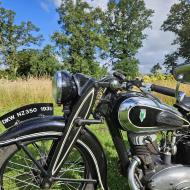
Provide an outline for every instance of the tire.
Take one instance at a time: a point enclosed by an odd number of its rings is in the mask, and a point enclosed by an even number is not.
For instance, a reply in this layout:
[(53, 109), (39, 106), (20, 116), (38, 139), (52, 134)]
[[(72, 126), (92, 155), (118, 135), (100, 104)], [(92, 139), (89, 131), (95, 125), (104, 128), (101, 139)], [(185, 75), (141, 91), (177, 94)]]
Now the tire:
[[(8, 190), (12, 189), (17, 190), (30, 190), (43, 189), (42, 185), (43, 177), (40, 171), (36, 165), (29, 157), (23, 149), (18, 147), (16, 144), (14, 144), (1, 148), (0, 149), (0, 184), (1, 190)], [(75, 190), (73, 189), (82, 190), (96, 190), (98, 182), (97, 176), (93, 162), (93, 161), (88, 151), (80, 144), (87, 144), (88, 141), (80, 139), (74, 146), (69, 155), (67, 159), (62, 165), (62, 167), (58, 175), (59, 179), (61, 178), (62, 181), (57, 180), (56, 182), (53, 178), (51, 185), (46, 189), (52, 189)], [(55, 136), (53, 137), (39, 137), (32, 141), (22, 142), (27, 148), (33, 156), (38, 163), (45, 168), (46, 160), (48, 153), (53, 142), (59, 138), (59, 136)], [(65, 179), (69, 179), (73, 181), (65, 181)], [(89, 179), (89, 183), (87, 182)]]

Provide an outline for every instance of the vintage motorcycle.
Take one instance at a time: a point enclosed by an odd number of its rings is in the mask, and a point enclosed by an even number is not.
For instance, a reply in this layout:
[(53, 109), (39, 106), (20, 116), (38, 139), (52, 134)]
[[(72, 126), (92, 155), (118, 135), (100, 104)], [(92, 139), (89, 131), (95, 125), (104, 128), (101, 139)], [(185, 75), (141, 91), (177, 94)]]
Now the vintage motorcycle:
[[(152, 84), (145, 84), (140, 80), (126, 80), (125, 76), (115, 71), (112, 76), (108, 76), (98, 81), (82, 74), (72, 74), (65, 71), (57, 71), (53, 80), (53, 92), (55, 100), (58, 105), (63, 105), (64, 116), (53, 116), (53, 104), (34, 104), (25, 106), (15, 110), (1, 117), (1, 121), (8, 130), (0, 135), (0, 184), (1, 190), (20, 189), (35, 189), (94, 190), (99, 188), (104, 190), (108, 190), (107, 177), (107, 167), (106, 158), (102, 146), (93, 133), (88, 129), (88, 125), (94, 125), (102, 123), (105, 119), (119, 158), (120, 168), (122, 174), (128, 178), (130, 189), (135, 190), (147, 189), (152, 190), (181, 190), (190, 189), (190, 134), (189, 130), (190, 122), (190, 97), (187, 97), (184, 92), (179, 91), (179, 83), (190, 83), (190, 64), (178, 66), (174, 71), (174, 76), (178, 82), (176, 90)], [(176, 97), (176, 104), (172, 107), (163, 103), (150, 92), (153, 91), (170, 96)], [(127, 132), (130, 148), (128, 149), (125, 144), (122, 136), (121, 129)], [(135, 86), (140, 90), (133, 90)]]

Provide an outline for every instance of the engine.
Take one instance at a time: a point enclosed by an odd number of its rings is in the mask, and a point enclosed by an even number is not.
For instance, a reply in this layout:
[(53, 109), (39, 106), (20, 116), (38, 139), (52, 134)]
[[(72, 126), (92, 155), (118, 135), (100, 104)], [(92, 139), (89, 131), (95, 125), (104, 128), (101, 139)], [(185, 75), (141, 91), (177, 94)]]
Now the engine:
[(118, 122), (122, 130), (126, 130), (128, 133), (128, 138), (130, 145), (131, 159), (131, 164), (129, 168), (128, 178), (131, 189), (166, 190), (179, 190), (190, 189), (190, 136), (187, 132), (183, 131), (183, 127), (189, 126), (189, 121), (183, 118), (180, 112), (173, 108), (162, 103), (155, 99), (141, 96), (134, 96), (130, 94), (122, 101), (118, 107)]
[[(129, 185), (133, 188), (130, 189), (136, 189), (135, 187), (139, 187), (137, 189), (160, 190), (181, 190), (190, 189), (190, 134), (185, 134), (181, 132), (171, 132), (163, 132), (159, 135), (153, 134), (141, 134), (129, 133), (129, 139), (131, 150), (131, 155), (139, 158), (140, 162), (135, 167), (129, 167), (129, 172), (130, 176), (128, 177), (129, 181)], [(132, 166), (136, 160), (132, 159), (131, 164)], [(130, 179), (133, 174), (134, 178)]]

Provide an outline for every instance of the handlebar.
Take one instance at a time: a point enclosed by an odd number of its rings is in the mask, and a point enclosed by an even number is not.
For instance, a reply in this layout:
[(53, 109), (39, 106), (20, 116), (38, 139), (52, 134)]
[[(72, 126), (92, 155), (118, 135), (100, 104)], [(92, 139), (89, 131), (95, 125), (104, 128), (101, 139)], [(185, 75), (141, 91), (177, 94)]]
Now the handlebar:
[[(106, 78), (106, 80), (102, 80), (98, 82), (98, 86), (101, 87), (105, 88), (118, 89), (122, 89), (127, 90), (131, 89), (132, 86), (135, 86), (139, 88), (143, 87), (147, 88), (145, 87), (149, 86), (149, 91), (153, 91), (161, 94), (173, 97), (176, 97), (176, 90), (174, 89), (153, 84), (151, 84), (147, 85), (143, 83), (143, 81), (138, 79), (134, 80), (130, 80), (126, 82), (124, 82), (124, 79), (121, 83), (121, 77), (119, 81), (118, 78), (118, 76), (113, 77), (115, 78)], [(184, 92), (180, 91), (179, 90), (179, 95), (181, 94), (185, 94)]]
[(171, 88), (161, 86), (153, 84), (143, 84), (143, 81), (141, 80), (137, 80), (139, 79), (129, 82), (131, 83), (135, 86), (139, 88), (143, 87), (147, 88), (147, 86), (149, 91), (153, 91), (161, 94), (173, 97), (177, 97), (175, 96), (177, 95), (179, 99), (180, 96), (182, 99), (185, 95), (185, 93), (181, 91), (178, 91), (178, 95), (177, 93), (176, 95), (176, 90)]
[(168, 96), (175, 97), (176, 95), (176, 90), (166, 87), (160, 86), (153, 84), (151, 86), (151, 90), (155, 92), (157, 92)]

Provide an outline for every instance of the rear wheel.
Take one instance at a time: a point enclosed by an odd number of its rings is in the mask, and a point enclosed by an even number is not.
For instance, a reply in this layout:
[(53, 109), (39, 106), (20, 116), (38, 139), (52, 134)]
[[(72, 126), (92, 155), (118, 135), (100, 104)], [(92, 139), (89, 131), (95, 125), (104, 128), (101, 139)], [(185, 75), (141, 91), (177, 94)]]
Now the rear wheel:
[(96, 171), (95, 173), (93, 162), (89, 154), (80, 144), (81, 143), (76, 143), (73, 148), (66, 160), (62, 165), (61, 169), (56, 177), (51, 178), (44, 186), (44, 176), (42, 171), (36, 166), (38, 165), (45, 169), (47, 165), (46, 163), (49, 151), (53, 143), (59, 137), (48, 137), (48, 139), (38, 139), (34, 141), (26, 142), (22, 143), (27, 149), (31, 154), (37, 163), (36, 165), (31, 159), (23, 148), (17, 148), (20, 147), (16, 145), (12, 145), (0, 149), (0, 181), (1, 189), (6, 190), (14, 189), (15, 190), (26, 190), (49, 189), (53, 189), (60, 190), (58, 189), (69, 190), (95, 190), (97, 186), (97, 182)]

